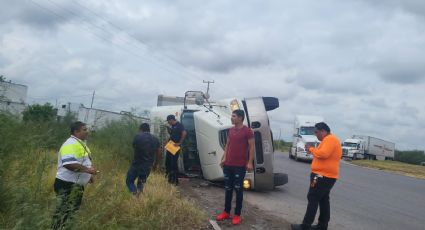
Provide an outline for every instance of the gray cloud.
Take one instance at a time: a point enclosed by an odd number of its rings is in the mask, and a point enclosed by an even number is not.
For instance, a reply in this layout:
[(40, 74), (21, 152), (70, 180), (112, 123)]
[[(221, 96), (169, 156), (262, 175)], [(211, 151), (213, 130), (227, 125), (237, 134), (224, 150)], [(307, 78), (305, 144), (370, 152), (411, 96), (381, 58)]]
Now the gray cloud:
[(263, 1), (251, 0), (238, 5), (224, 0), (211, 2), (197, 1), (139, 1), (133, 0), (108, 2), (95, 0), (56, 1), (33, 0), (57, 13), (60, 17), (28, 1), (22, 2), (13, 1), (0, 9), (0, 73), (12, 80), (29, 86), (29, 101), (44, 102), (41, 98), (54, 104), (56, 99), (61, 103), (70, 101), (89, 104), (91, 93), (96, 90), (95, 107), (117, 111), (133, 108), (148, 108), (155, 105), (157, 94), (182, 96), (186, 90), (206, 89), (201, 80), (216, 80), (209, 91), (214, 99), (233, 97), (273, 96), (280, 99), (280, 108), (269, 113), (274, 132), (281, 131), (281, 137), (288, 141), (291, 137), (292, 123), (296, 114), (322, 115), (341, 140), (357, 133), (371, 135), (397, 142), (398, 149), (425, 148), (423, 143), (424, 135), (415, 131), (424, 126), (425, 108), (421, 98), (425, 98), (424, 85), (425, 35), (423, 31), (422, 3), (418, 1), (329, 1), (325, 2), (305, 1)]
[(12, 21), (16, 21), (33, 28), (40, 29), (56, 30), (59, 25), (63, 24), (76, 19), (79, 19), (82, 15), (74, 5), (67, 1), (66, 2), (45, 0), (34, 0), (24, 1), (9, 1), (6, 7), (2, 7), (0, 10), (0, 18), (3, 22)]

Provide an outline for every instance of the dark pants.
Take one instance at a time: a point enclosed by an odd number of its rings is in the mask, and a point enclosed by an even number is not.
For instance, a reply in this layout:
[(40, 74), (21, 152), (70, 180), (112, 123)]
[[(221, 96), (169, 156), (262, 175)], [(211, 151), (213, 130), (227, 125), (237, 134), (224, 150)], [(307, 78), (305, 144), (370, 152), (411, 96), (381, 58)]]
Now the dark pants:
[(240, 215), (241, 213), (243, 198), (243, 181), (245, 176), (246, 170), (246, 168), (244, 167), (228, 166), (224, 166), (223, 168), (225, 187), (225, 211), (230, 214), (233, 192), (234, 190), (236, 193), (236, 202), (235, 215)]
[(81, 185), (75, 184), (71, 182), (67, 182), (56, 178), (54, 184), (54, 190), (56, 194), (56, 198), (57, 202), (55, 212), (53, 216), (52, 227), (54, 229), (60, 229), (64, 227), (67, 219), (71, 219), (73, 215), (80, 207), (83, 195), (84, 187)]
[(172, 184), (178, 184), (178, 164), (179, 152), (178, 152), (174, 155), (167, 151), (166, 156), (166, 173), (168, 177), (168, 182)]
[[(126, 178), (126, 184), (130, 192), (134, 193), (141, 192), (143, 191), (144, 185), (146, 182), (151, 170), (151, 166), (149, 165), (137, 165), (139, 166), (132, 165), (129, 169)], [(134, 182), (137, 177), (137, 188), (134, 183)]]
[(314, 221), (318, 207), (320, 207), (319, 223), (318, 224), (319, 229), (327, 229), (328, 223), (330, 219), (330, 207), (329, 196), (330, 192), (336, 181), (336, 179), (323, 177), (318, 179), (315, 184), (313, 180), (316, 175), (317, 174), (311, 173), (310, 178), (310, 186), (309, 191), (307, 196), (308, 200), (308, 204), (305, 216), (303, 221), (303, 225), (307, 227), (311, 226)]

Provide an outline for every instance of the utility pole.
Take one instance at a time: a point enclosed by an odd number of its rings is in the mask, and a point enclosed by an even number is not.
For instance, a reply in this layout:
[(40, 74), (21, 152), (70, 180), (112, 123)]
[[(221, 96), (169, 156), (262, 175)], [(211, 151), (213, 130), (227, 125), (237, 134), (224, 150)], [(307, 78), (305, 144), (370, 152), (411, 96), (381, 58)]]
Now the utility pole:
[(213, 81), (209, 81), (203, 80), (203, 83), (207, 83), (208, 85), (207, 86), (207, 90), (206, 95), (208, 99), (209, 96), (209, 89), (210, 83), (216, 83)]
[(95, 94), (95, 90), (94, 89), (92, 97), (90, 109), (91, 108), (93, 107), (93, 103)]

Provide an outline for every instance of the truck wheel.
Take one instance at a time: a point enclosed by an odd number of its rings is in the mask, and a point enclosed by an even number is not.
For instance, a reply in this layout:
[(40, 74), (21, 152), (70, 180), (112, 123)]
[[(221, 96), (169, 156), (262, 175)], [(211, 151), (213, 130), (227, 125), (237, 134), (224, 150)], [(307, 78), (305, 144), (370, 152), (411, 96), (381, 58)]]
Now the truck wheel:
[(353, 158), (351, 159), (356, 160), (357, 158), (357, 154), (353, 154)]
[(294, 157), (295, 161), (299, 161), (298, 157), (297, 156), (297, 152), (295, 152), (295, 156)]

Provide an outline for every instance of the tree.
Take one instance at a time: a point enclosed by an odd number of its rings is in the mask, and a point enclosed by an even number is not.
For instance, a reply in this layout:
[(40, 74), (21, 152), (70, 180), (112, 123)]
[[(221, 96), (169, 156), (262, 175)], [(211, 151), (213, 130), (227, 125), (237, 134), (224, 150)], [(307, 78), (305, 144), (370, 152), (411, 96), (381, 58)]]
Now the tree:
[(2, 82), (6, 82), (6, 78), (2, 75), (0, 75), (0, 101), (5, 101), (7, 98), (4, 96), (6, 92), (7, 86), (6, 88), (6, 84), (1, 84)]
[(56, 119), (57, 111), (51, 104), (47, 103), (43, 105), (37, 104), (31, 105), (26, 108), (23, 113), (23, 120), (27, 122), (27, 121), (44, 122), (48, 121), (52, 121)]
[(402, 151), (396, 150), (395, 153), (395, 160), (411, 164), (415, 164), (418, 165), (422, 162), (425, 162), (425, 156), (424, 151), (418, 150), (414, 150)]

